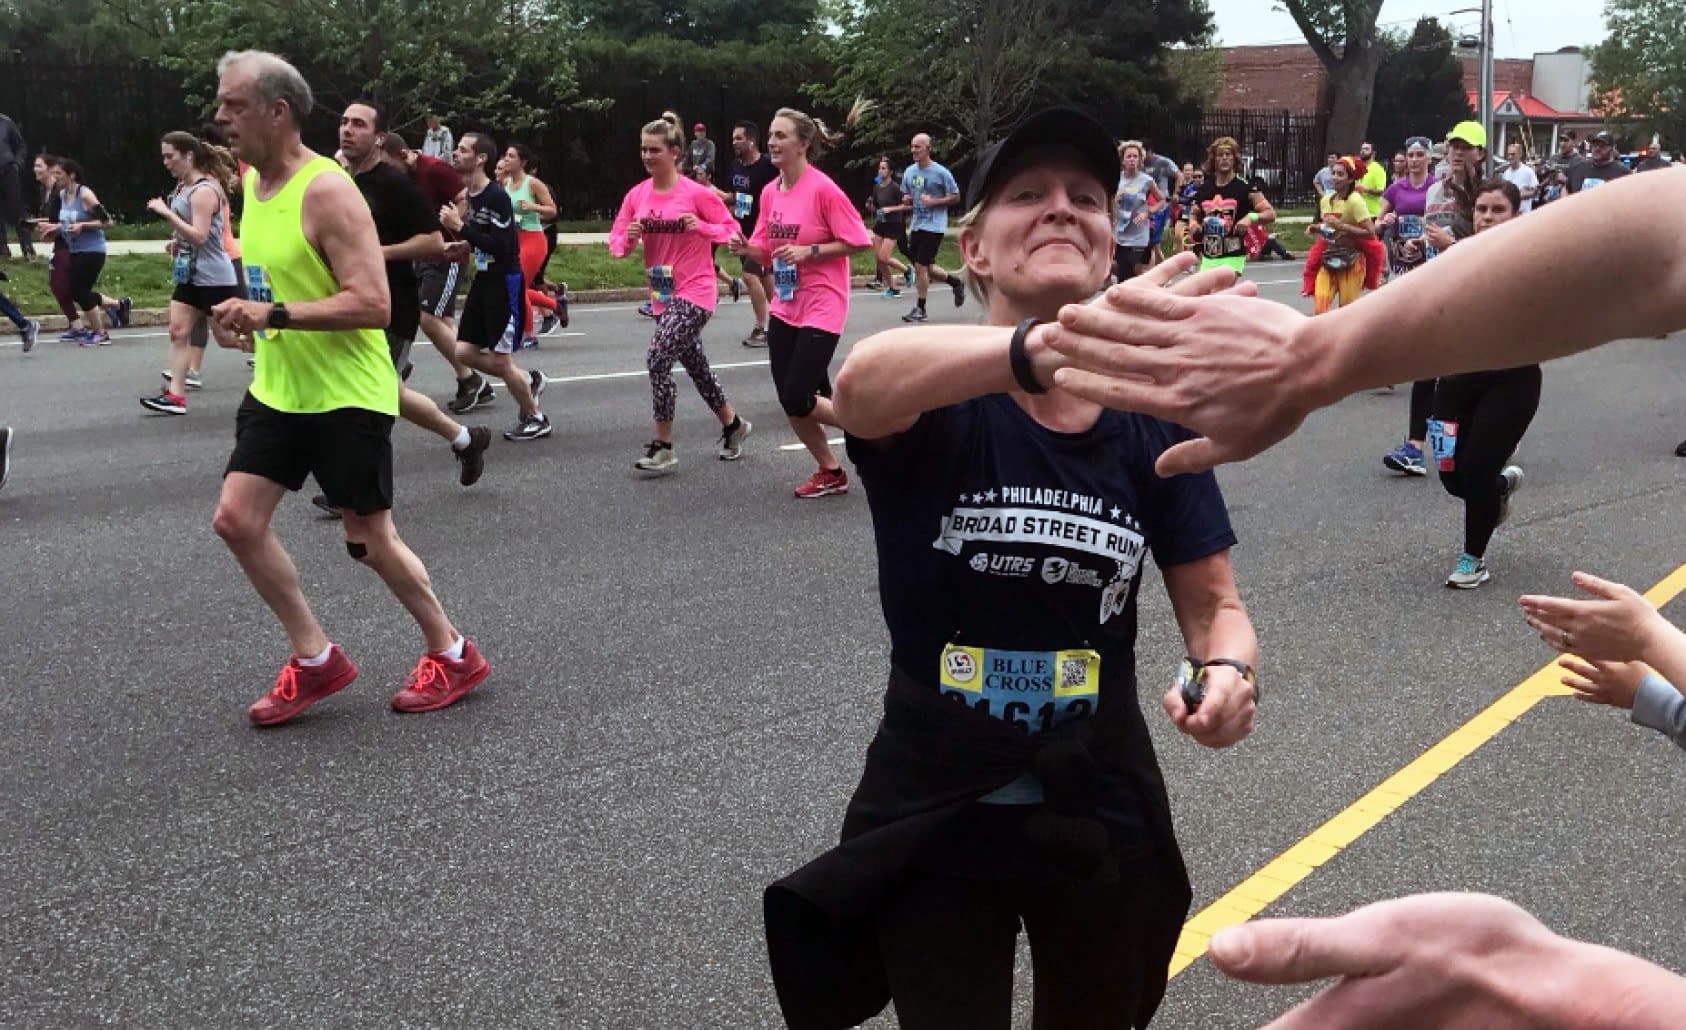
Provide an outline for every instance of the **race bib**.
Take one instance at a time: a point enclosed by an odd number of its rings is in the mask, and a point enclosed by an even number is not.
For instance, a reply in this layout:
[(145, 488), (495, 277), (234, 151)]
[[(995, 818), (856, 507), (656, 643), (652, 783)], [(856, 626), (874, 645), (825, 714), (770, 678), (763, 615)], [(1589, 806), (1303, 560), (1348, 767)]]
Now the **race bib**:
[(485, 271), (489, 268), (490, 260), (489, 256), (477, 248), (473, 250), (473, 264), (477, 271)]
[[(275, 298), (263, 267), (255, 264), (247, 263), (243, 265), (246, 277), (246, 293), (249, 300), (265, 303), (275, 303)], [(259, 339), (268, 339), (266, 330), (256, 330), (253, 335)]]
[(1581, 188), (1582, 192), (1604, 184), (1606, 180), (1594, 177), (1589, 177), (1584, 179)]
[(172, 265), (172, 280), (175, 285), (191, 285), (193, 272), (193, 257), (191, 249), (178, 244), (178, 250), (174, 257)]
[(1098, 703), (1100, 656), (1090, 648), (1049, 652), (1000, 650), (951, 644), (945, 647), (940, 658), (940, 690), (944, 697), (1011, 724), (1028, 733), (1044, 732), (1064, 722), (1093, 715)]
[(733, 198), (732, 215), (739, 220), (746, 219), (750, 216), (755, 199), (749, 194), (741, 192), (735, 192)]
[(773, 275), (776, 298), (782, 302), (791, 302), (798, 286), (798, 270), (796, 265), (776, 258), (773, 262)]
[(652, 265), (647, 270), (647, 275), (650, 297), (653, 302), (668, 304), (672, 302), (675, 289), (674, 270), (672, 265)]
[(247, 282), (247, 298), (253, 301), (268, 303), (274, 303), (274, 296), (263, 267), (247, 262), (244, 266)]
[(1439, 472), (1451, 472), (1455, 470), (1458, 422), (1431, 419), (1427, 421), (1428, 439), (1431, 455)]
[(1397, 235), (1401, 240), (1420, 239), (1423, 235), (1423, 224), (1421, 216), (1411, 215), (1401, 215), (1398, 219), (1396, 226)]

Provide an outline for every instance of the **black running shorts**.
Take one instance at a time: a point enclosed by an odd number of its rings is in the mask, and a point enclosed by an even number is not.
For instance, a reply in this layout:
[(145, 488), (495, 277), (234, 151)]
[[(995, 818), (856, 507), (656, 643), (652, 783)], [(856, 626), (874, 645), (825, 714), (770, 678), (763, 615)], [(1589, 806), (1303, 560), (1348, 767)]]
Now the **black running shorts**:
[(926, 266), (934, 265), (944, 237), (943, 233), (920, 230), (914, 230), (909, 235), (909, 255), (914, 264)]
[[(226, 300), (244, 296), (244, 291), (235, 285), (217, 286), (209, 286), (185, 284), (176, 284), (170, 300), (188, 305), (209, 316), (212, 307)], [(194, 342), (196, 346), (204, 346), (204, 342), (196, 337)]]
[(516, 353), (526, 345), (522, 335), (527, 316), (526, 285), (521, 272), (501, 276), (491, 271), (477, 273), (469, 288), (457, 329), (458, 339), (484, 351), (506, 354)]
[(415, 267), (419, 282), (421, 312), (440, 318), (452, 318), (455, 311), (455, 301), (463, 280), (466, 276), (466, 265), (454, 262), (417, 262)]
[(392, 508), (393, 470), (390, 438), (394, 421), (393, 417), (356, 407), (311, 414), (286, 413), (267, 407), (248, 392), (236, 414), (236, 445), (224, 473), (254, 474), (297, 492), (307, 477), (313, 475), (330, 505), (365, 516)]

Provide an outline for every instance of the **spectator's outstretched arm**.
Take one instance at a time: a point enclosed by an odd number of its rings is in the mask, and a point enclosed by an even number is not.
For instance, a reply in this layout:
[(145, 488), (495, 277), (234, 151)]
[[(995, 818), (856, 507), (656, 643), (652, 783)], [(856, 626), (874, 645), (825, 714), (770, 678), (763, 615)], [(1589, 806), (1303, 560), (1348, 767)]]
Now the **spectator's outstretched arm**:
[(1212, 964), (1231, 977), (1257, 983), (1294, 984), (1334, 978), (1336, 983), (1268, 1025), (1268, 1030), (1483, 1030), (1494, 1027), (1570, 1030), (1617, 1027), (1627, 1030), (1666, 1030), (1677, 1027), (1686, 1008), (1686, 980), (1634, 956), (1557, 936), (1519, 906), (1495, 897), (1473, 894), (1426, 894), (1375, 903), (1334, 919), (1266, 919), (1219, 932), (1209, 944)]
[(1161, 474), (1192, 471), (1254, 456), (1292, 433), (1310, 412), (1361, 389), (1457, 372), (1541, 362), (1624, 337), (1647, 337), (1686, 326), (1686, 175), (1620, 179), (1469, 239), (1414, 272), (1409, 290), (1381, 290), (1314, 320), (1278, 303), (1245, 296), (1178, 297), (1167, 291), (1113, 291), (1107, 305), (1068, 306), (1050, 343), (1073, 366), (1058, 372), (1057, 385), (1115, 408), (1144, 412), (1188, 426), (1206, 436), (1169, 449), (1158, 462)]

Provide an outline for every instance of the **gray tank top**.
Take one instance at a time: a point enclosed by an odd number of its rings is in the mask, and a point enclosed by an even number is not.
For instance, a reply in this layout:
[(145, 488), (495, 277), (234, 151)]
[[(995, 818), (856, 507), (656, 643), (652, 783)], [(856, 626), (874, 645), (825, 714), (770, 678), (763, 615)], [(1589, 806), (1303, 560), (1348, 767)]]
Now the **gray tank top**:
[[(192, 246), (178, 236), (177, 269), (181, 269), (181, 262), (187, 259), (189, 275), (187, 282), (195, 286), (237, 286), (233, 265), (224, 247), (224, 222), (226, 209), (219, 196), (206, 241), (199, 246)], [(188, 186), (177, 189), (170, 202), (171, 210), (184, 221), (191, 223), (193, 219), (190, 197), (199, 188), (216, 189), (211, 179), (203, 179)]]

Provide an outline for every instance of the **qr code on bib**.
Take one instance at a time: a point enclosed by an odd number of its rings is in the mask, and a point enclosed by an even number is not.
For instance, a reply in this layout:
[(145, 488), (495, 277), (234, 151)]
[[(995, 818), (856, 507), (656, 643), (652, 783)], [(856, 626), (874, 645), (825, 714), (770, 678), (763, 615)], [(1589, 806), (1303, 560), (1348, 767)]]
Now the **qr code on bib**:
[(1083, 658), (1062, 658), (1059, 663), (1059, 690), (1066, 690), (1079, 688), (1085, 685), (1087, 681), (1088, 661)]

